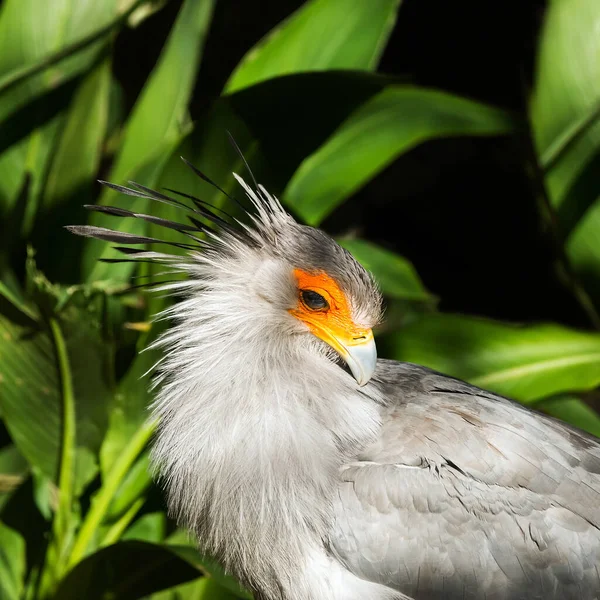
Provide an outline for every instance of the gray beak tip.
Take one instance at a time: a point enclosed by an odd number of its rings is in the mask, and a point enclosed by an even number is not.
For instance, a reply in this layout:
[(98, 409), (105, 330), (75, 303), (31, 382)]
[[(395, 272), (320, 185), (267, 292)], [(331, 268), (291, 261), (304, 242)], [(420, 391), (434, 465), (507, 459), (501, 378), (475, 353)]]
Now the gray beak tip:
[(347, 354), (343, 357), (347, 364), (358, 385), (362, 387), (369, 382), (375, 370), (377, 361), (377, 352), (374, 340), (371, 337), (366, 343), (345, 347)]

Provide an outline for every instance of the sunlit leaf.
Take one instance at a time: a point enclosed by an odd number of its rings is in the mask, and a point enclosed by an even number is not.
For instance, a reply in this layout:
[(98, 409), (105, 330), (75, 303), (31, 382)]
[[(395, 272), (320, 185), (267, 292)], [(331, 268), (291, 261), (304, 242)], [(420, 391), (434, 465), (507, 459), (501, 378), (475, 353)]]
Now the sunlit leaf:
[[(32, 173), (32, 184), (30, 192), (32, 199), (31, 214), (26, 216), (28, 228), (33, 218), (62, 113), (74, 88), (72, 78), (90, 67), (108, 41), (108, 35), (73, 55), (12, 87), (0, 95), (0, 208), (8, 208), (15, 200), (27, 172)], [(102, 1), (84, 0), (74, 3), (69, 0), (60, 0), (41, 4), (35, 0), (4, 0), (0, 12), (0, 76), (30, 65), (34, 65), (69, 45), (106, 26), (115, 15), (115, 0)]]
[(285, 190), (283, 199), (311, 225), (316, 225), (346, 198), (362, 186), (404, 152), (427, 139), (452, 136), (501, 135), (510, 132), (514, 126), (511, 117), (504, 111), (440, 91), (408, 86), (395, 86), (385, 89), (354, 112), (325, 143), (302, 163)]
[(439, 314), (424, 316), (386, 340), (389, 357), (427, 366), (446, 374), (466, 380), (480, 387), (526, 402), (565, 392), (590, 390), (600, 384), (600, 334), (582, 332), (555, 325), (516, 326), (464, 316)]
[(395, 22), (396, 13), (401, 0), (375, 0), (349, 3), (345, 0), (309, 0), (301, 8), (273, 30), (253, 48), (248, 52), (230, 78), (225, 91), (231, 93), (270, 78), (299, 72), (335, 69), (375, 69)]
[[(116, 183), (123, 184), (132, 179), (144, 185), (153, 186), (172, 152), (188, 129), (187, 108), (194, 84), (215, 1), (185, 0), (169, 35), (156, 66), (143, 89), (126, 126), (123, 144), (110, 174), (110, 180)], [(133, 269), (131, 264), (109, 265), (96, 262), (100, 255), (105, 256), (113, 252), (103, 243), (91, 239), (86, 247), (84, 266), (90, 280), (110, 278), (117, 279), (126, 279)], [(132, 219), (124, 222), (122, 231), (139, 233), (145, 230), (145, 223)], [(146, 212), (147, 200), (130, 198), (127, 207), (137, 212)], [(111, 204), (119, 194), (107, 188), (101, 198), (101, 204)], [(110, 227), (113, 221), (105, 215), (96, 214), (93, 221), (95, 225)]]
[(425, 302), (430, 302), (434, 299), (426, 290), (412, 264), (404, 258), (371, 242), (359, 239), (339, 239), (338, 242), (351, 253), (366, 269), (372, 273), (382, 292), (389, 297), (412, 301)]
[(24, 590), (25, 562), (25, 542), (21, 536), (15, 531), (0, 522), (0, 597), (3, 600), (21, 600), (23, 588)]
[(552, 0), (546, 13), (537, 56), (536, 82), (531, 104), (531, 118), (536, 145), (542, 165), (547, 171), (546, 184), (551, 201), (557, 211), (559, 232), (567, 238), (566, 247), (568, 256), (576, 272), (583, 281), (596, 302), (600, 307), (600, 63), (600, 38), (597, 33), (600, 26), (600, 4), (594, 0)]
[(600, 40), (597, 33), (600, 22), (600, 5), (594, 0), (552, 0), (545, 15), (537, 56), (535, 86), (531, 103), (531, 118), (535, 141), (542, 165), (547, 171), (546, 183), (564, 231), (569, 232), (588, 207), (598, 196), (597, 162), (600, 158), (600, 64), (598, 57), (600, 50)]
[(535, 408), (578, 427), (600, 438), (600, 415), (580, 399), (574, 396), (565, 395), (543, 400), (535, 404)]
[(152, 482), (151, 469), (149, 462), (148, 452), (144, 452), (138, 459), (129, 471), (116, 493), (112, 501), (106, 516), (106, 520), (111, 520), (121, 515), (130, 508), (133, 503), (142, 497)]
[(111, 404), (108, 431), (103, 442), (100, 456), (102, 472), (106, 475), (131, 438), (141, 425), (147, 420), (149, 415), (147, 410), (151, 396), (148, 391), (149, 383), (148, 379), (142, 376), (152, 367), (158, 358), (157, 354), (150, 351), (138, 353), (132, 365), (120, 383)]

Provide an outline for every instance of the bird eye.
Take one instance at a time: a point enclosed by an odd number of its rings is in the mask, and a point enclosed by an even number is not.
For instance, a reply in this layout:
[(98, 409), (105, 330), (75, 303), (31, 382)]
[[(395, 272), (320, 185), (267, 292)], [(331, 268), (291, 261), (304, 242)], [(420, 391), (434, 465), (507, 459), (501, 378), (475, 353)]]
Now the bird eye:
[(311, 310), (324, 310), (329, 308), (329, 305), (326, 299), (321, 295), (311, 290), (301, 290), (300, 295), (303, 302), (305, 306)]

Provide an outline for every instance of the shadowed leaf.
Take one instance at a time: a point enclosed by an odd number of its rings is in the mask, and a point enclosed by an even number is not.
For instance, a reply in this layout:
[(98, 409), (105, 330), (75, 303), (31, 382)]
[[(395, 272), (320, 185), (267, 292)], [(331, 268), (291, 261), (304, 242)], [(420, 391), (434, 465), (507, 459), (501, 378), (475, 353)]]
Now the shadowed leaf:
[(302, 216), (310, 225), (317, 225), (345, 199), (360, 188), (401, 154), (428, 139), (452, 136), (499, 135), (509, 133), (513, 128), (511, 117), (504, 111), (439, 91), (408, 86), (390, 86), (355, 111), (319, 149), (303, 161), (284, 191), (283, 200)]
[(600, 384), (600, 334), (582, 332), (551, 324), (545, 325), (516, 326), (464, 316), (439, 314), (424, 316), (386, 340), (389, 355), (395, 359), (425, 365), (446, 374), (466, 380), (476, 385), (524, 402), (528, 402), (564, 392), (590, 390)]

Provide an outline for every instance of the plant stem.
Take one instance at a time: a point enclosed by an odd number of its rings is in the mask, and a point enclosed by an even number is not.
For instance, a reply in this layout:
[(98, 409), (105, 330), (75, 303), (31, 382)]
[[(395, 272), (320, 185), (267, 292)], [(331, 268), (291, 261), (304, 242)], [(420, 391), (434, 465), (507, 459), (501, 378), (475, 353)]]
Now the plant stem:
[(76, 434), (76, 414), (74, 393), (68, 354), (66, 344), (58, 322), (55, 317), (48, 319), (56, 352), (61, 385), (62, 405), (62, 442), (58, 482), (59, 492), (58, 506), (53, 523), (53, 540), (56, 550), (56, 558), (55, 571), (60, 571), (60, 558), (63, 551), (72, 509), (73, 497)]
[(147, 423), (140, 427), (117, 459), (103, 484), (93, 501), (90, 509), (86, 516), (75, 540), (68, 564), (68, 568), (72, 567), (83, 558), (112, 501), (119, 487), (129, 470), (143, 450), (155, 430), (155, 423)]

